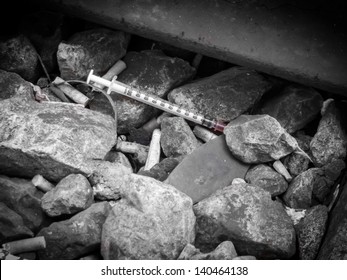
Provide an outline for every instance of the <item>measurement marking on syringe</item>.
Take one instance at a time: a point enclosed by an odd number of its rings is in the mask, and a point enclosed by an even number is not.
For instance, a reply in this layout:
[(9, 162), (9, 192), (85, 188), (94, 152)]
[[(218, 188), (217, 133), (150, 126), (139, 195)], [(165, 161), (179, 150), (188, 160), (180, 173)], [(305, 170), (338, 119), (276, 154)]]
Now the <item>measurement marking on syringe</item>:
[(112, 91), (127, 96), (136, 100), (176, 115), (183, 117), (187, 119), (203, 125), (209, 128), (214, 128), (215, 130), (222, 131), (224, 130), (225, 125), (214, 120), (209, 120), (204, 116), (197, 113), (191, 112), (187, 110), (173, 104), (158, 97), (145, 94), (146, 93), (139, 92), (124, 84), (120, 82), (113, 80), (110, 84), (110, 82), (102, 78), (93, 75), (93, 71), (91, 71), (88, 77), (87, 81), (88, 83), (93, 82), (109, 88), (108, 94)]

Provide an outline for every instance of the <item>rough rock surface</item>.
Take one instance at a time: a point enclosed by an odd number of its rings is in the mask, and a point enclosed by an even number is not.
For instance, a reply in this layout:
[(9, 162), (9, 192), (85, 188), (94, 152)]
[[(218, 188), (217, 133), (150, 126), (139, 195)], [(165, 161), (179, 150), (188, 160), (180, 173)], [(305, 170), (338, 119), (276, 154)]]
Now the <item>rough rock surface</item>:
[(186, 195), (169, 185), (163, 183), (151, 178), (134, 174), (126, 176), (122, 189), (122, 199), (116, 202), (103, 227), (101, 253), (104, 259), (177, 259), (180, 253), (188, 243), (193, 243), (195, 235), (195, 217), (192, 208), (192, 200)]
[(140, 171), (137, 174), (146, 176), (151, 177), (160, 181), (165, 181), (173, 169), (179, 164), (179, 160), (175, 158), (165, 158), (157, 164), (153, 166), (150, 170)]
[[(283, 163), (288, 170), (290, 174), (294, 177), (300, 174), (305, 171), (309, 168), (310, 160), (302, 154), (292, 153), (284, 158)], [(312, 138), (311, 136), (305, 134), (301, 131), (296, 131), (298, 132), (293, 135), (297, 141), (299, 146), (304, 152), (309, 153), (310, 145)]]
[(22, 217), (14, 211), (8, 207), (5, 203), (1, 202), (0, 203), (0, 244), (1, 244), (15, 240), (29, 238), (34, 236), (33, 232), (25, 225)]
[(230, 260), (236, 257), (237, 257), (237, 253), (233, 244), (231, 241), (223, 241), (222, 243), (218, 245), (216, 249), (211, 252), (207, 253), (201, 253), (199, 249), (195, 248), (192, 244), (187, 244), (186, 246), (178, 258), (178, 260)]
[(283, 194), (283, 199), (286, 205), (292, 208), (297, 209), (307, 209), (311, 207), (312, 203), (312, 194), (314, 185), (318, 178), (319, 178), (325, 174), (321, 169), (317, 168), (310, 168), (293, 179), (289, 185), (288, 190)]
[(275, 118), (287, 132), (291, 134), (298, 130), (303, 128), (315, 118), (319, 113), (323, 103), (323, 98), (317, 91), (312, 88), (294, 85), (288, 86), (281, 92), (274, 97), (265, 102), (257, 113), (260, 114), (267, 114)]
[(297, 234), (299, 253), (300, 259), (309, 260), (314, 260), (316, 257), (326, 229), (328, 217), (328, 208), (323, 205), (317, 205), (307, 210), (305, 217), (298, 223), (295, 227)]
[(89, 75), (90, 70), (94, 70), (94, 74), (98, 75), (102, 75), (106, 73), (108, 69), (112, 67), (117, 61), (125, 55), (129, 40), (129, 36), (125, 33), (121, 31), (116, 31), (104, 28), (96, 28), (76, 33), (66, 42), (61, 42), (58, 47), (57, 56), (61, 76), (64, 80), (75, 79), (84, 79)]
[(192, 111), (195, 111), (214, 119), (219, 119), (228, 122), (237, 117), (254, 106), (257, 101), (261, 98), (263, 94), (271, 88), (271, 83), (255, 71), (240, 67), (232, 67), (232, 68), (222, 71), (212, 76), (197, 80), (177, 88), (170, 92), (168, 96), (168, 100)]
[(103, 159), (106, 154), (116, 144), (116, 125), (113, 119), (100, 113), (65, 103), (51, 103), (23, 102), (12, 99), (0, 101), (0, 174), (32, 178), (35, 174), (40, 174), (50, 181), (56, 182), (72, 173), (88, 174), (91, 170), (87, 160), (96, 159)]
[(285, 192), (288, 187), (288, 184), (283, 176), (275, 171), (273, 168), (264, 164), (262, 164), (251, 167), (246, 174), (245, 178), (246, 182), (252, 185), (260, 187), (266, 190), (270, 193), (272, 197), (279, 195)]
[(318, 255), (316, 259), (333, 260), (346, 260), (347, 258), (347, 200), (347, 183), (345, 182), (341, 187), (341, 193), (335, 206), (329, 214), (329, 223), (328, 228)]
[(23, 35), (18, 35), (20, 36), (13, 37), (5, 41), (0, 41), (0, 68), (10, 72), (14, 72), (18, 74), (24, 79), (31, 82), (35, 83), (39, 76), (40, 72), (40, 68), (39, 62), (36, 51), (32, 44), (30, 42), (28, 38)]
[(324, 168), (310, 168), (293, 179), (283, 197), (285, 204), (290, 207), (296, 209), (307, 209), (311, 207), (314, 201), (314, 200), (322, 203), (329, 193), (334, 183), (326, 174)]
[(297, 149), (298, 145), (297, 141), (283, 129), (277, 120), (268, 115), (241, 115), (241, 116), (229, 123), (224, 130), (227, 144), (232, 154), (237, 158), (246, 163), (262, 163), (277, 160), (291, 153)]
[[(190, 66), (189, 63), (181, 59), (168, 57), (159, 51), (143, 51), (141, 52), (128, 52), (124, 58), (127, 67), (119, 76), (117, 80), (132, 87), (137, 90), (152, 94), (161, 98), (165, 98), (168, 92), (173, 88), (192, 78), (195, 74), (195, 69)], [(130, 128), (138, 128), (154, 117), (157, 110), (153, 107), (145, 104), (119, 95), (113, 92), (111, 96), (114, 101), (116, 101), (118, 114), (118, 133), (127, 133)], [(108, 105), (106, 100), (100, 102), (101, 112), (104, 104)], [(99, 99), (103, 97), (98, 95), (94, 97)]]
[(227, 240), (232, 241), (239, 255), (255, 255), (257, 258), (266, 259), (278, 258), (283, 259), (289, 258), (295, 254), (295, 231), (291, 220), (280, 203), (271, 200), (270, 194), (262, 188), (245, 184), (235, 184), (219, 190), (209, 197), (194, 205), (194, 210), (197, 220), (197, 232), (195, 246), (205, 252), (211, 251), (221, 242)]
[(187, 155), (191, 153), (195, 149), (199, 146), (196, 138), (194, 134), (187, 123), (183, 118), (179, 117), (164, 118), (161, 124), (161, 134), (160, 143), (164, 154), (168, 157), (172, 156), (175, 157), (183, 155)]
[(95, 198), (99, 200), (115, 200), (119, 199), (121, 195), (121, 191), (120, 187), (124, 184), (124, 176), (133, 173), (132, 167), (127, 167), (123, 165), (118, 163), (114, 163), (104, 162), (103, 167), (96, 170), (89, 176), (89, 180), (93, 188)]
[(46, 241), (46, 249), (38, 251), (39, 259), (59, 260), (60, 259), (64, 260), (75, 259), (90, 253), (92, 253), (100, 248), (102, 227), (110, 211), (111, 207), (108, 202), (102, 202), (98, 203), (95, 203), (87, 209), (75, 215), (71, 218), (67, 220), (52, 223), (49, 227), (43, 228), (36, 236), (44, 236)]
[(33, 91), (31, 85), (23, 79), (17, 74), (12, 72), (8, 72), (0, 69), (0, 101), (4, 99), (8, 99), (14, 97), (20, 98), (23, 100), (32, 100), (34, 99), (33, 95)]
[(94, 201), (94, 197), (92, 189), (89, 182), (86, 177), (80, 174), (71, 174), (61, 180), (53, 189), (49, 191), (42, 197), (41, 202), (41, 206), (44, 211), (47, 215), (52, 217), (59, 216), (65, 214), (74, 214), (82, 211), (86, 209), (91, 206)]
[(44, 213), (41, 208), (40, 204), (43, 193), (37, 190), (35, 186), (28, 180), (16, 178), (10, 178), (6, 176), (0, 175), (0, 202), (4, 203), (23, 218), (24, 224), (28, 228), (35, 233), (44, 225), (47, 219)]
[(131, 164), (129, 160), (125, 155), (124, 153), (111, 150), (111, 151), (108, 152), (104, 159), (104, 161), (108, 161), (109, 162), (121, 164), (127, 167), (131, 170), (132, 170), (132, 168)]
[(322, 112), (322, 117), (319, 124), (317, 131), (312, 140), (310, 144), (310, 147), (312, 155), (312, 159), (315, 165), (319, 167), (327, 164), (337, 159), (346, 159), (347, 137), (345, 132), (343, 129), (341, 122), (340, 113), (336, 107), (334, 100), (326, 100)]

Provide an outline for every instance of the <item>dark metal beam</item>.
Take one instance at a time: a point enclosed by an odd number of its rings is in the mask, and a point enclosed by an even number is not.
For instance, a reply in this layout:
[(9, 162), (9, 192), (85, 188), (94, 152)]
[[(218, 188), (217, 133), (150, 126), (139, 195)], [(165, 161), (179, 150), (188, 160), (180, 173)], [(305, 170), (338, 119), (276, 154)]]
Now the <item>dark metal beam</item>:
[(127, 31), (141, 36), (160, 41), (239, 65), (250, 67), (262, 72), (296, 82), (312, 86), (327, 91), (347, 95), (347, 33), (340, 25), (310, 11), (301, 9), (290, 5), (271, 6), (266, 3), (275, 1), (257, 1), (245, 0), (241, 1), (221, 0), (135, 0), (131, 1), (121, 0), (98, 1), (94, 0), (48, 0), (42, 1), (72, 15), (113, 28)]

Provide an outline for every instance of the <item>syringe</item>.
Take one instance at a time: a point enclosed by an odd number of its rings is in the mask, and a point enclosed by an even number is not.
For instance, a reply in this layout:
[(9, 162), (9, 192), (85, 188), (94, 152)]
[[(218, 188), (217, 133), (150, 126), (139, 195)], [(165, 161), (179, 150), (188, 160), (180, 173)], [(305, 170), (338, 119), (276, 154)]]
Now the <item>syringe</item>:
[(203, 115), (192, 112), (168, 101), (162, 99), (156, 96), (146, 93), (138, 91), (129, 86), (114, 79), (110, 81), (100, 77), (93, 74), (93, 70), (91, 70), (88, 76), (87, 81), (88, 85), (92, 82), (101, 86), (108, 88), (107, 93), (109, 94), (113, 91), (120, 94), (162, 110), (167, 112), (184, 118), (188, 120), (204, 126), (213, 130), (223, 132), (225, 124), (217, 121), (208, 119)]

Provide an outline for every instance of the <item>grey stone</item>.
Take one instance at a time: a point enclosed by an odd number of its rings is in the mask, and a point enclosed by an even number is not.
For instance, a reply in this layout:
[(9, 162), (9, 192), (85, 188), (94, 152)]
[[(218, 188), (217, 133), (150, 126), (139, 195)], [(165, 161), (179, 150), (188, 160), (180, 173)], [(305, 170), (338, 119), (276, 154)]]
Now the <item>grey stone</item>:
[(324, 172), (318, 168), (310, 168), (293, 179), (289, 185), (288, 190), (283, 194), (283, 199), (286, 205), (292, 208), (297, 209), (309, 209), (312, 205), (312, 195), (313, 189), (315, 184), (321, 176), (324, 176)]
[(44, 211), (47, 215), (52, 217), (59, 216), (65, 214), (75, 214), (84, 210), (91, 206), (94, 201), (94, 197), (92, 189), (89, 182), (86, 177), (80, 174), (70, 174), (61, 180), (53, 189), (49, 191), (42, 197), (41, 202), (41, 206)]
[(312, 159), (315, 165), (319, 167), (327, 164), (337, 159), (345, 159), (346, 155), (347, 138), (342, 126), (341, 122), (340, 113), (336, 107), (334, 100), (326, 100), (324, 110), (316, 133), (313, 138), (310, 144), (310, 147), (312, 155)]
[(282, 175), (278, 173), (271, 167), (264, 164), (262, 164), (251, 167), (246, 174), (245, 178), (246, 182), (252, 185), (257, 186), (262, 188), (270, 193), (272, 197), (279, 195), (285, 192), (288, 187), (288, 183)]
[(5, 41), (0, 41), (0, 68), (6, 71), (18, 73), (23, 79), (35, 83), (38, 78), (40, 74), (40, 68), (38, 57), (35, 49), (26, 36), (22, 35), (18, 35), (9, 39)]
[(103, 159), (107, 153), (116, 144), (116, 123), (111, 117), (77, 106), (64, 103), (53, 103), (22, 102), (12, 99), (0, 101), (0, 173), (13, 176), (27, 177), (31, 178), (37, 174), (42, 174), (48, 181), (57, 182), (71, 173), (89, 174), (93, 169), (90, 162), (94, 159)]
[(232, 242), (230, 241), (223, 241), (222, 243), (218, 245), (216, 249), (211, 252), (207, 253), (201, 253), (199, 249), (196, 249), (193, 245), (189, 244), (185, 247), (178, 258), (178, 260), (230, 260), (236, 257), (237, 255), (235, 248)]
[[(288, 170), (290, 174), (294, 177), (300, 174), (305, 171), (309, 168), (310, 160), (302, 154), (301, 154), (294, 153), (290, 154), (284, 158), (283, 163)], [(296, 131), (298, 132), (293, 135), (297, 141), (300, 148), (305, 152), (309, 153), (310, 145), (312, 138), (311, 136), (305, 134), (301, 131)]]
[(262, 163), (277, 160), (291, 153), (298, 148), (298, 144), (296, 140), (284, 130), (276, 119), (268, 115), (242, 115), (229, 123), (224, 130), (227, 144), (232, 154), (237, 158), (246, 163), (253, 163), (251, 164)]
[[(126, 84), (137, 90), (163, 98), (166, 98), (167, 93), (173, 88), (192, 78), (195, 74), (195, 69), (189, 65), (189, 63), (181, 59), (168, 57), (159, 51), (144, 51), (140, 52), (128, 52), (123, 59), (128, 67), (118, 76), (118, 81)], [(118, 114), (118, 133), (128, 133), (130, 128), (138, 128), (144, 124), (156, 115), (157, 110), (153, 107), (137, 101), (119, 95), (113, 92), (111, 94), (112, 99), (116, 101)], [(103, 98), (99, 94), (96, 98)]]
[(308, 158), (300, 154), (294, 153), (292, 153), (284, 158), (283, 162), (284, 166), (288, 169), (289, 173), (294, 177), (300, 174), (305, 171), (309, 168), (309, 164), (310, 162)]
[(199, 146), (196, 137), (187, 123), (183, 118), (179, 117), (172, 117), (163, 119), (161, 125), (161, 137), (160, 141), (163, 152), (167, 157), (175, 157), (183, 155), (187, 155), (191, 153), (195, 149)]
[(256, 260), (257, 258), (253, 256), (249, 255), (242, 255), (244, 256), (239, 256), (232, 259), (233, 260)]
[(118, 200), (121, 196), (121, 187), (124, 183), (124, 176), (133, 173), (132, 168), (123, 165), (119, 163), (104, 162), (101, 167), (94, 170), (92, 174), (89, 176), (89, 180), (93, 188), (95, 198), (99, 200)]
[(114, 204), (112, 211), (107, 218), (103, 227), (101, 253), (104, 259), (177, 259), (180, 253), (187, 244), (194, 242), (195, 232), (195, 217), (192, 208), (192, 200), (186, 195), (169, 185), (163, 183), (151, 178), (134, 174), (125, 176), (122, 191), (122, 198)]
[(285, 88), (278, 94), (275, 97), (271, 98), (265, 102), (257, 113), (258, 114), (267, 114), (275, 118), (287, 132), (291, 134), (298, 130), (303, 128), (313, 120), (319, 113), (323, 103), (323, 98), (317, 91), (312, 88), (295, 85), (290, 85)]
[(265, 92), (271, 88), (271, 84), (263, 77), (255, 71), (240, 67), (232, 67), (232, 68), (222, 71), (212, 76), (197, 80), (177, 88), (170, 92), (168, 96), (169, 101), (173, 102), (189, 110), (198, 112), (211, 118), (222, 120), (228, 122), (252, 108)]
[(44, 236), (46, 241), (46, 249), (38, 251), (39, 259), (50, 260), (65, 260), (76, 259), (100, 249), (102, 227), (111, 209), (111, 207), (108, 202), (102, 202), (98, 203), (95, 203), (87, 209), (75, 215), (71, 218), (67, 220), (52, 223), (49, 227), (43, 228), (36, 236)]
[(11, 178), (6, 176), (0, 175), (0, 202), (4, 203), (23, 218), (24, 224), (25, 226), (35, 233), (47, 222), (47, 218), (42, 210), (40, 205), (43, 194), (42, 192), (38, 191), (36, 187), (28, 180), (17, 178)]
[(140, 171), (136, 174), (147, 176), (163, 182), (164, 181), (165, 181), (173, 169), (178, 165), (180, 161), (175, 158), (166, 158), (162, 160), (161, 160), (158, 164), (154, 165), (150, 170)]
[(0, 101), (6, 99), (12, 98), (14, 97), (29, 101), (30, 100), (34, 100), (33, 91), (31, 85), (17, 74), (12, 72), (8, 72), (0, 69)]
[(270, 194), (262, 188), (245, 184), (235, 184), (219, 190), (209, 197), (201, 201), (194, 205), (194, 210), (197, 220), (197, 232), (195, 246), (205, 252), (211, 251), (222, 241), (228, 240), (232, 241), (239, 255), (244, 255), (250, 254), (262, 259), (266, 259), (281, 258), (286, 259), (292, 257), (295, 252), (295, 231), (291, 220), (280, 203), (271, 200)]
[(104, 159), (104, 161), (108, 161), (114, 163), (118, 163), (123, 165), (131, 170), (132, 170), (132, 166), (129, 160), (125, 155), (124, 153), (111, 150), (111, 151), (108, 152)]
[(29, 238), (34, 236), (33, 232), (25, 225), (22, 217), (14, 211), (8, 207), (4, 202), (0, 202), (0, 244), (16, 240), (22, 239)]
[(329, 224), (317, 257), (317, 259), (324, 260), (347, 260), (347, 206), (347, 183), (345, 182), (341, 187), (340, 191), (340, 195), (335, 206), (329, 214)]
[(317, 205), (307, 210), (305, 216), (295, 227), (297, 234), (299, 253), (300, 259), (309, 260), (314, 260), (316, 257), (326, 229), (328, 217), (328, 208), (323, 205)]
[(201, 254), (200, 250), (194, 247), (196, 246), (193, 245), (188, 243), (184, 248), (180, 254), (178, 258), (178, 260), (189, 260), (194, 256), (200, 254)]
[(103, 75), (110, 68), (121, 58), (125, 55), (130, 36), (121, 31), (116, 31), (104, 28), (96, 28), (76, 33), (66, 42), (61, 42), (58, 47), (57, 58), (61, 76), (61, 78), (65, 80), (74, 79), (84, 79), (89, 75), (90, 70), (94, 70), (94, 74), (99, 75)]

